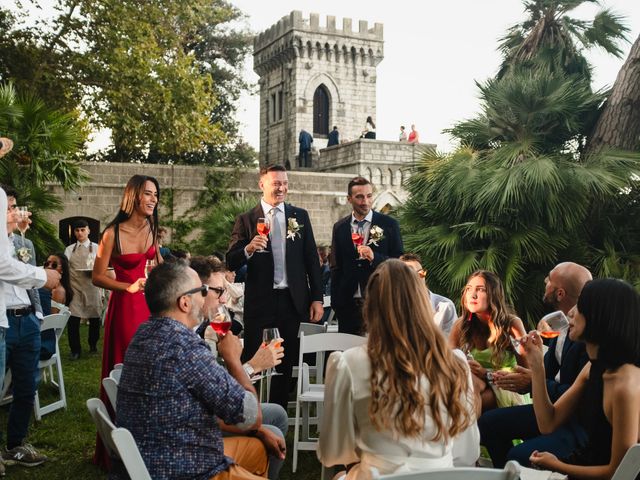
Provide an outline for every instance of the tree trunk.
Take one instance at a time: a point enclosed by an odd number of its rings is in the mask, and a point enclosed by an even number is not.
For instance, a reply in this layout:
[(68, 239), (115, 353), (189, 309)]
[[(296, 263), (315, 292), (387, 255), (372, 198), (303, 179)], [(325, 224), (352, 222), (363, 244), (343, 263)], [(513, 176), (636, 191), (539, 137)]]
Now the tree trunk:
[(589, 138), (586, 150), (586, 154), (598, 152), (605, 147), (634, 151), (640, 150), (640, 35), (632, 47), (628, 57), (618, 74), (611, 93), (595, 126)]

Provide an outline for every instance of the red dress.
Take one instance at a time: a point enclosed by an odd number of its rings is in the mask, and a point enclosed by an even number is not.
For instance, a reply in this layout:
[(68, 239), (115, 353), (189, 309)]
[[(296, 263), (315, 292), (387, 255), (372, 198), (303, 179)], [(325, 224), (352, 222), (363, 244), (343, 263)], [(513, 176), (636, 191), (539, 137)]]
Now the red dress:
[[(150, 313), (142, 290), (132, 294), (126, 291), (112, 291), (110, 297), (105, 320), (101, 379), (108, 377), (115, 364), (124, 362), (124, 357), (128, 346), (139, 326), (149, 318)], [(145, 253), (132, 253), (111, 257), (111, 265), (113, 266), (117, 281), (130, 284), (145, 276), (145, 269), (147, 260), (153, 260), (156, 255), (156, 247), (152, 245)], [(98, 436), (94, 462), (107, 470), (109, 466), (108, 454)], [(105, 391), (100, 385), (100, 397), (114, 419), (113, 411)]]

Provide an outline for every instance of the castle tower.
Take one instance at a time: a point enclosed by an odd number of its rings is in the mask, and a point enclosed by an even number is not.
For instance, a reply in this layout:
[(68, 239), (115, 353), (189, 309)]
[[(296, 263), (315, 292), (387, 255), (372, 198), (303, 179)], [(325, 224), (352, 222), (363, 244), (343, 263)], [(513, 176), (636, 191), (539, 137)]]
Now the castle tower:
[[(325, 26), (321, 28), (318, 14), (311, 14), (309, 19), (303, 19), (301, 11), (294, 11), (254, 38), (254, 70), (260, 77), (260, 164), (282, 164), (298, 169), (297, 157), (299, 148), (298, 137), (302, 128), (314, 136), (313, 146), (318, 150), (326, 146), (328, 132), (337, 125), (342, 139), (355, 139), (359, 137), (370, 114), (376, 122), (376, 67), (383, 58), (383, 26), (379, 22), (369, 29), (367, 21), (359, 21), (358, 31), (353, 31), (351, 19), (343, 19), (341, 29), (337, 29), (335, 16), (327, 16)], [(314, 156), (312, 165), (317, 164)]]

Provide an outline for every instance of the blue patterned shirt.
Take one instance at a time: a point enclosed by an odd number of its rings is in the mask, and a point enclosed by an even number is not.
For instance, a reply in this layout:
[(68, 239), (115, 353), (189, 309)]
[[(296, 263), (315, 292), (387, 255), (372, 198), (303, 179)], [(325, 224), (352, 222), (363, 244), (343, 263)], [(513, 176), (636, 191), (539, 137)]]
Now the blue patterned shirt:
[(133, 435), (152, 479), (209, 479), (230, 466), (234, 462), (224, 455), (222, 437), (217, 422), (218, 417), (228, 424), (237, 424), (244, 421), (243, 406), (245, 390), (219, 365), (204, 341), (180, 322), (167, 317), (151, 319), (140, 326), (126, 352), (117, 398), (117, 425), (128, 429)]

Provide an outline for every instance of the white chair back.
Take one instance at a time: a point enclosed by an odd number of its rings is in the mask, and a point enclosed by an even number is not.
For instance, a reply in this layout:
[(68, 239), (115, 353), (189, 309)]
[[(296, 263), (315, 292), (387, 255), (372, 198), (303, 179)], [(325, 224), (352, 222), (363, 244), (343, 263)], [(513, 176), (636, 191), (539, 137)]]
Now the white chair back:
[(371, 476), (372, 480), (457, 480), (519, 480), (521, 467), (516, 461), (508, 461), (504, 469), (472, 468), (456, 468), (432, 469), (421, 472), (383, 475), (379, 475), (377, 471), (373, 471)]
[(103, 402), (97, 398), (92, 398), (87, 400), (86, 404), (90, 414), (96, 426), (98, 434), (100, 437), (108, 452), (110, 457), (115, 458), (119, 458), (118, 452), (115, 444), (111, 436), (111, 432), (116, 428), (111, 419)]
[(119, 385), (120, 380), (122, 372), (122, 371), (121, 367), (120, 369), (115, 369), (111, 371), (109, 376)]
[(628, 480), (637, 478), (640, 473), (640, 444), (635, 444), (627, 451), (621, 462), (615, 472), (611, 480)]
[(111, 377), (106, 377), (102, 379), (102, 384), (109, 400), (114, 411), (114, 413), (117, 409), (117, 397), (118, 383)]
[(133, 480), (151, 480), (151, 477), (133, 437), (131, 433), (126, 428), (116, 428), (110, 433), (116, 448), (129, 476)]

